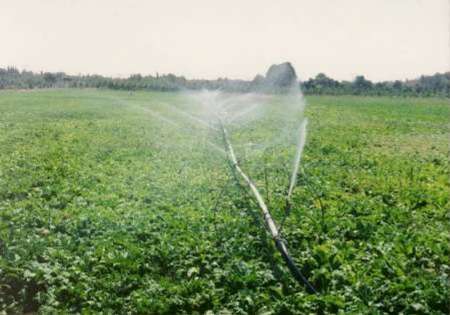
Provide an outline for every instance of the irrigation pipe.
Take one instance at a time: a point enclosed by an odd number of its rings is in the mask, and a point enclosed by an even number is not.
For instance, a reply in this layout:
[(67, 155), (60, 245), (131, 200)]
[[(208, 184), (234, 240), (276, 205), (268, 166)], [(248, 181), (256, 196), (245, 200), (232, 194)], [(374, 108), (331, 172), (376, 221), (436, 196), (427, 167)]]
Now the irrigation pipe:
[(266, 226), (274, 241), (276, 247), (291, 273), (298, 283), (303, 284), (309, 292), (318, 294), (317, 291), (306, 278), (301, 271), (296, 265), (289, 253), (287, 248), (281, 237), (273, 219), (264, 200), (255, 185), (240, 167), (238, 162), (227, 132), (220, 118), (218, 118), (222, 132), (225, 145), (232, 167), (243, 179), (250, 189), (256, 200), (260, 209), (261, 209)]

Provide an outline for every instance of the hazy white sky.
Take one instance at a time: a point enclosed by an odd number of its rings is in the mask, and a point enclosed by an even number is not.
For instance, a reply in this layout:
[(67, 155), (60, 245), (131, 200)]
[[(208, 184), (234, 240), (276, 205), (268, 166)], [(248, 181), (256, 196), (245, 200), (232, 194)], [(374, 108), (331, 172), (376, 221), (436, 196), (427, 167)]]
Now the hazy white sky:
[(419, 75), (448, 71), (450, 67), (450, 0), (229, 0), (224, 1), (200, 0), (0, 0), (0, 67), (11, 65), (36, 71), (64, 71), (71, 74), (84, 73), (124, 76), (134, 73), (150, 74), (161, 73), (172, 73), (190, 78), (213, 78), (222, 77), (251, 79), (258, 73), (264, 73), (270, 64), (291, 60), (302, 80), (322, 72), (338, 79), (351, 79), (360, 73), (372, 80), (380, 80), (414, 78)]

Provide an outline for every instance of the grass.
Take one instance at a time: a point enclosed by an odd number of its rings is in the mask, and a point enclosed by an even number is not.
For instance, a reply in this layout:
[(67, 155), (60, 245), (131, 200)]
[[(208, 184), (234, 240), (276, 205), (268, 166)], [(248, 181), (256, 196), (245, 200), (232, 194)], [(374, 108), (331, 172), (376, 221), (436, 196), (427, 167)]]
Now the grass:
[[(175, 313), (292, 314), (319, 313), (397, 313), (448, 314), (450, 298), (449, 265), (450, 250), (449, 153), (450, 107), (446, 99), (332, 96), (312, 96), (307, 98), (308, 135), (299, 181), (293, 195), (294, 207), (282, 230), (292, 255), (321, 295), (310, 295), (291, 278), (262, 226), (257, 208), (246, 193), (234, 182), (224, 156), (210, 146), (207, 141), (222, 145), (219, 137), (198, 127), (170, 108), (190, 109), (182, 94), (147, 92), (130, 93), (104, 90), (40, 90), (28, 92), (0, 91), (0, 308), (6, 312), (171, 314)], [(276, 220), (281, 219), (293, 150), (281, 144), (253, 153), (238, 145), (249, 140), (261, 141), (272, 137), (278, 111), (285, 100), (280, 96), (270, 101), (271, 119), (231, 130), (242, 165), (267, 197)]]

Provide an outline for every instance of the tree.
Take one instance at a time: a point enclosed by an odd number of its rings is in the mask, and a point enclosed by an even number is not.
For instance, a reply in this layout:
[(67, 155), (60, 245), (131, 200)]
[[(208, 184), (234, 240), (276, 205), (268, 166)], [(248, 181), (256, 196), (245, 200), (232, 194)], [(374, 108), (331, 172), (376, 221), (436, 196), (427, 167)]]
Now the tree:
[(367, 92), (371, 89), (373, 85), (371, 81), (364, 79), (366, 78), (362, 75), (358, 75), (360, 76), (356, 76), (356, 77), (352, 84), (352, 88), (354, 93), (357, 94), (363, 94)]

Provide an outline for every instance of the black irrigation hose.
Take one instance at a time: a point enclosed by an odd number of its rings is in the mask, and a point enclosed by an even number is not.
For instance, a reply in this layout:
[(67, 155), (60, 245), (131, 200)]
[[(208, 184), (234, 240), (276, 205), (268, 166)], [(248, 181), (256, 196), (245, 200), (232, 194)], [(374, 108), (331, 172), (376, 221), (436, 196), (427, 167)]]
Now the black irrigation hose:
[(293, 275), (297, 282), (302, 283), (303, 283), (309, 292), (315, 294), (319, 294), (317, 290), (314, 287), (307, 279), (300, 270), (287, 252), (283, 251), (282, 248), (285, 247), (284, 243), (281, 238), (277, 238), (276, 240), (275, 238), (275, 244), (279, 252), (281, 253), (282, 257), (291, 273)]

